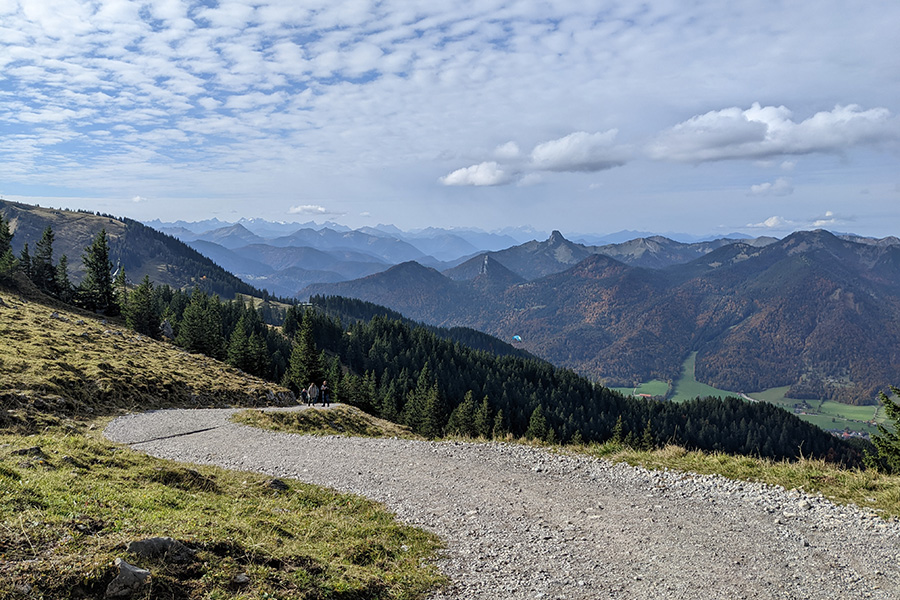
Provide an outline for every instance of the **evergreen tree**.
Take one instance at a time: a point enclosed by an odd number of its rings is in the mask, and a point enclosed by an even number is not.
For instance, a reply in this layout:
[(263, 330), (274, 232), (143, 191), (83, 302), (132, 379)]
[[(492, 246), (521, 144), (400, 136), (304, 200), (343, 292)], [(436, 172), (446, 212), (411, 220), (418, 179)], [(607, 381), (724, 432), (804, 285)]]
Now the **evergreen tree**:
[(130, 328), (139, 333), (156, 339), (160, 338), (160, 325), (161, 317), (154, 300), (153, 284), (146, 274), (142, 281), (132, 293), (126, 306), (126, 323)]
[(58, 291), (56, 269), (53, 263), (53, 244), (55, 237), (51, 227), (47, 226), (43, 233), (41, 239), (36, 243), (34, 255), (31, 260), (31, 278), (38, 289), (51, 296), (58, 296)]
[(507, 438), (509, 434), (509, 430), (503, 410), (499, 409), (496, 414), (494, 419), (494, 423), (492, 431), (492, 435), (494, 439), (503, 439)]
[(292, 348), (288, 370), (289, 380), (297, 390), (305, 388), (314, 382), (318, 385), (322, 382), (322, 366), (319, 359), (319, 353), (313, 335), (311, 319), (304, 316)]
[(652, 430), (651, 422), (649, 418), (648, 419), (646, 425), (641, 438), (640, 449), (646, 451), (653, 450), (656, 446), (656, 442)]
[(475, 412), (473, 418), (474, 436), (490, 439), (492, 436), (492, 432), (494, 425), (492, 418), (490, 405), (487, 396), (485, 396)]
[(623, 419), (621, 414), (619, 414), (616, 421), (615, 425), (613, 429), (611, 440), (614, 444), (623, 444), (625, 440), (625, 436)]
[(114, 281), (113, 286), (117, 305), (122, 309), (127, 306), (128, 300), (128, 295), (126, 275), (124, 267), (120, 266), (116, 270), (114, 276)]
[(74, 293), (73, 287), (68, 275), (68, 259), (66, 254), (62, 254), (56, 268), (56, 281), (59, 298), (64, 302), (71, 303), (73, 299)]
[(120, 311), (116, 301), (112, 275), (112, 264), (109, 257), (109, 246), (106, 232), (103, 228), (95, 237), (90, 246), (86, 247), (82, 259), (86, 272), (79, 289), (80, 303), (87, 308), (108, 315), (116, 315)]
[(475, 416), (476, 408), (473, 393), (469, 390), (465, 396), (463, 402), (458, 405), (451, 413), (447, 425), (447, 434), (473, 438), (477, 436), (475, 422)]
[(443, 405), (443, 400), (436, 381), (433, 386), (427, 392), (424, 411), (420, 433), (424, 436), (431, 439), (441, 437), (445, 420)]
[(243, 315), (234, 328), (230, 337), (227, 349), (227, 362), (233, 366), (246, 372), (250, 372), (250, 357), (249, 338), (247, 334), (247, 328)]
[(547, 436), (548, 432), (548, 426), (540, 403), (531, 414), (528, 427), (525, 433), (525, 437), (528, 439), (544, 440)]
[(32, 261), (30, 256), (28, 243), (26, 242), (21, 250), (18, 262), (18, 268), (20, 272), (30, 279), (33, 277)]
[[(879, 399), (885, 409), (886, 416), (892, 423), (891, 431), (882, 424), (877, 425), (879, 433), (872, 436), (872, 442), (876, 449), (876, 454), (866, 453), (866, 463), (869, 467), (879, 469), (891, 474), (900, 473), (900, 404), (891, 399), (885, 392), (879, 392)], [(900, 387), (891, 386), (891, 391), (894, 396), (900, 397)]]
[(219, 358), (224, 355), (225, 346), (222, 329), (221, 304), (217, 296), (211, 297), (201, 290), (195, 289), (191, 295), (189, 304), (185, 307), (176, 338), (176, 342), (188, 351), (194, 353), (202, 353), (215, 358)]
[(11, 272), (16, 267), (16, 261), (12, 249), (11, 243), (13, 235), (10, 231), (8, 222), (4, 219), (2, 214), (0, 214), (0, 275), (4, 275)]
[(428, 395), (432, 386), (432, 379), (430, 367), (427, 361), (419, 373), (415, 388), (408, 393), (403, 409), (401, 418), (402, 422), (416, 432), (421, 432), (424, 424), (428, 401)]

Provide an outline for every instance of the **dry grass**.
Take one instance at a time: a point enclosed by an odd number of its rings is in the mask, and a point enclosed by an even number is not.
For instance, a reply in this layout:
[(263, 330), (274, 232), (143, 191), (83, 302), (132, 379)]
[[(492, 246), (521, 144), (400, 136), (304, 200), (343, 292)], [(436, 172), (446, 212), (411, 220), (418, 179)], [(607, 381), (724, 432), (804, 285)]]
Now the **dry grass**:
[(15, 427), (25, 431), (49, 415), (77, 418), (92, 418), (102, 414), (169, 407), (250, 406), (278, 404), (277, 396), (288, 392), (284, 388), (247, 375), (225, 364), (201, 355), (191, 355), (171, 344), (154, 340), (92, 315), (46, 305), (0, 289), (0, 396), (0, 427)]

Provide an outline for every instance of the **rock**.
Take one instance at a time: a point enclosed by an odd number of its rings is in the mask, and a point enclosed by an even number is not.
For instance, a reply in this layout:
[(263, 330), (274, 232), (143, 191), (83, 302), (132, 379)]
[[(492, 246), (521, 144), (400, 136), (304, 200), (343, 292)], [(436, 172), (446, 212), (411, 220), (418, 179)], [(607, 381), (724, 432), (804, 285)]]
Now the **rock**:
[(169, 537), (155, 537), (128, 543), (127, 552), (143, 558), (162, 558), (168, 562), (177, 563), (184, 563), (191, 562), (194, 557), (194, 552), (177, 540)]
[(241, 586), (246, 585), (250, 583), (250, 578), (248, 574), (244, 572), (236, 574), (231, 581), (233, 585)]
[(118, 574), (110, 583), (107, 588), (105, 595), (106, 598), (127, 598), (132, 596), (141, 592), (145, 586), (149, 583), (151, 576), (149, 571), (131, 565), (120, 558), (115, 558), (115, 564), (119, 570)]
[(42, 450), (39, 446), (32, 447), (16, 450), (11, 452), (12, 455), (21, 456), (28, 456), (40, 459), (47, 459), (48, 457)]
[(164, 320), (160, 326), (160, 333), (164, 338), (169, 339), (174, 339), (174, 331), (172, 326), (168, 320)]
[(265, 486), (271, 489), (278, 491), (285, 491), (289, 490), (289, 486), (284, 482), (279, 479), (274, 478), (269, 480), (265, 483)]

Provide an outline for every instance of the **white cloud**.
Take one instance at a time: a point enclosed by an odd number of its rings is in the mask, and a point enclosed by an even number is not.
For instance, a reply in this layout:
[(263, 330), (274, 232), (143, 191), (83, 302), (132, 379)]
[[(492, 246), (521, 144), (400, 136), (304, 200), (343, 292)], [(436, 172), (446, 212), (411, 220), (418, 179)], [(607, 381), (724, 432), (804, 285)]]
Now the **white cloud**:
[(518, 158), (521, 154), (520, 149), (517, 143), (513, 141), (510, 141), (495, 148), (494, 155), (498, 160), (510, 160)]
[(136, 195), (131, 199), (133, 203), (139, 203), (146, 202), (147, 200), (148, 199), (139, 195)]
[(736, 107), (705, 113), (678, 124), (658, 135), (648, 149), (648, 154), (651, 158), (684, 162), (700, 162), (733, 159), (756, 159), (787, 155), (841, 152), (855, 146), (876, 144), (900, 140), (900, 121), (885, 108), (863, 110), (857, 105), (837, 106), (831, 111), (818, 113), (798, 123), (791, 120), (792, 114), (785, 106), (763, 106), (755, 103), (747, 111)]
[(538, 170), (569, 172), (592, 172), (606, 170), (622, 165), (626, 162), (625, 153), (622, 148), (613, 144), (618, 131), (614, 129), (605, 132), (589, 133), (582, 131), (573, 133), (561, 138), (539, 144), (531, 151), (531, 165)]
[(485, 162), (456, 170), (439, 179), (440, 183), (446, 186), (493, 186), (506, 184), (512, 182), (512, 175), (501, 167), (497, 162)]
[(288, 212), (289, 214), (312, 215), (316, 216), (327, 215), (331, 215), (335, 214), (324, 207), (320, 205), (297, 205), (289, 208)]
[(772, 182), (767, 182), (751, 186), (750, 191), (751, 195), (774, 196), (784, 196), (792, 194), (794, 190), (790, 179), (785, 177), (781, 177)]
[(755, 229), (760, 229), (783, 230), (792, 228), (795, 224), (791, 221), (785, 219), (779, 216), (773, 216), (760, 223), (749, 223), (744, 227)]

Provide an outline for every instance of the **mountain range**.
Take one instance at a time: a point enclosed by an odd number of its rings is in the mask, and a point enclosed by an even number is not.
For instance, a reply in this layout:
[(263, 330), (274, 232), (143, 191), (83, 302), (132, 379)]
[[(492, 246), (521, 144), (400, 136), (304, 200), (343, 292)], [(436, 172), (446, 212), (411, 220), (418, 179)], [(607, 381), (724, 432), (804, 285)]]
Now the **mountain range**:
[[(718, 388), (749, 392), (788, 385), (794, 398), (829, 398), (850, 403), (872, 403), (877, 391), (900, 378), (900, 241), (893, 237), (878, 241), (836, 236), (826, 231), (794, 233), (783, 240), (763, 239), (708, 243), (703, 247), (651, 239), (615, 245), (619, 258), (590, 251), (554, 232), (549, 239), (479, 256), (443, 273), (410, 261), (356, 281), (309, 286), (302, 294), (350, 296), (387, 306), (415, 319), (441, 326), (470, 326), (508, 340), (519, 337), (524, 348), (558, 365), (567, 366), (610, 385), (630, 386), (649, 379), (678, 380), (685, 358), (696, 351), (696, 378)], [(681, 263), (693, 253), (700, 257)]]

